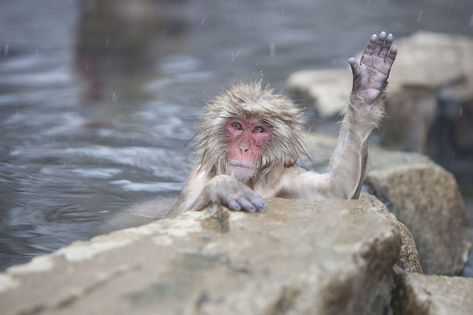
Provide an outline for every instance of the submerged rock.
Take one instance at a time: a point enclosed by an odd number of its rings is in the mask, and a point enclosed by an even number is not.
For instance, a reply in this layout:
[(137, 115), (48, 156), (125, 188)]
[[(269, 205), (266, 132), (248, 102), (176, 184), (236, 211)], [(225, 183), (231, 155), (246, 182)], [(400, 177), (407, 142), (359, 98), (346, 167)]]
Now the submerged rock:
[(470, 315), (473, 311), (473, 301), (472, 297), (473, 287), (473, 279), (469, 278), (437, 276), (429, 276), (418, 274), (407, 274), (403, 273), (396, 276), (396, 287), (394, 301), (394, 315)]

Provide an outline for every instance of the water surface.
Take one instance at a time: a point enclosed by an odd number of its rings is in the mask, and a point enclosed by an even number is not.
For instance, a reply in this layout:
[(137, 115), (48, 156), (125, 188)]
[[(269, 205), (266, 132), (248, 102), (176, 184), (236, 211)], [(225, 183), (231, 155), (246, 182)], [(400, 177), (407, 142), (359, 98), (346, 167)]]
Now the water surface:
[[(401, 37), (422, 30), (473, 35), (473, 1), (461, 1), (331, 1), (327, 0), (267, 1), (152, 1), (104, 0), (100, 1), (46, 0), (18, 0), (0, 2), (0, 269), (28, 260), (37, 255), (50, 252), (75, 240), (87, 239), (103, 231), (104, 224), (134, 204), (154, 198), (178, 194), (193, 160), (189, 143), (196, 130), (197, 117), (205, 103), (235, 80), (263, 79), (277, 89), (283, 89), (288, 74), (301, 69), (340, 67), (346, 59), (362, 49), (371, 33), (386, 29)], [(316, 119), (312, 129), (327, 125)]]

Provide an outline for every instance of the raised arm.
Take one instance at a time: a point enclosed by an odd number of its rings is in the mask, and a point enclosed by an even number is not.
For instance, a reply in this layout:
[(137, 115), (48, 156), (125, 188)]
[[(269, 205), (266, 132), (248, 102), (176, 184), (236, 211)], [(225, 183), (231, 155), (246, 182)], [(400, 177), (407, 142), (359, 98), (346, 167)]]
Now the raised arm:
[(172, 213), (190, 210), (199, 210), (211, 203), (219, 203), (233, 210), (258, 211), (265, 209), (266, 205), (263, 198), (278, 196), (292, 198), (356, 198), (367, 170), (367, 143), (369, 135), (383, 117), (382, 93), (386, 85), (390, 70), (396, 55), (396, 48), (392, 45), (393, 37), (382, 32), (379, 36), (373, 34), (359, 64), (353, 57), (348, 60), (353, 72), (353, 88), (341, 127), (338, 143), (330, 163), (330, 171), (324, 175), (306, 171), (296, 166), (297, 159), (305, 153), (301, 140), (301, 110), (284, 96), (273, 93), (270, 89), (262, 88), (260, 81), (249, 84), (237, 84), (208, 104), (203, 116), (201, 128), (198, 135), (196, 152), (201, 156), (200, 162), (190, 175), (183, 191), (173, 209)]
[(397, 53), (396, 47), (392, 45), (393, 39), (392, 34), (387, 35), (384, 31), (378, 35), (372, 35), (359, 63), (353, 57), (348, 60), (353, 74), (353, 86), (348, 105), (345, 110), (344, 117), (342, 121), (336, 149), (331, 159), (329, 173), (325, 174), (318, 174), (311, 172), (304, 172), (294, 177), (290, 175), (287, 181), (288, 185), (284, 189), (288, 196), (294, 197), (313, 198), (358, 198), (362, 182), (366, 176), (368, 160), (368, 138), (372, 131), (379, 123), (384, 113), (383, 94), (389, 74)]

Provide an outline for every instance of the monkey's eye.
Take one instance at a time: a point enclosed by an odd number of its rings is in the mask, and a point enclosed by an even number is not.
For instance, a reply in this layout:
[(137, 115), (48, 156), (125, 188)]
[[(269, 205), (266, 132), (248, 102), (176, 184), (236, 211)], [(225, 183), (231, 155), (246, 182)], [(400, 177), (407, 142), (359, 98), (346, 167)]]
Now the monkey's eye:
[(253, 132), (258, 133), (262, 133), (264, 132), (264, 128), (260, 126), (256, 126), (253, 130)]
[(237, 122), (233, 122), (232, 125), (232, 127), (236, 130), (242, 130), (243, 128), (241, 124)]

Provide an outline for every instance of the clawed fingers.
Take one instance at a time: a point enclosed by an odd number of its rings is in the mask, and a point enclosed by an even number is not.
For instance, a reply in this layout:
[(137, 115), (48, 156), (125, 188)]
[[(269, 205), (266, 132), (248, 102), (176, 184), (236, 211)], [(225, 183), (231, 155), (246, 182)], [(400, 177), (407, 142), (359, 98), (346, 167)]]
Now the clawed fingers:
[(261, 197), (256, 194), (241, 194), (243, 195), (229, 196), (227, 197), (224, 203), (229, 209), (236, 211), (259, 212), (265, 211), (266, 207), (266, 203)]

